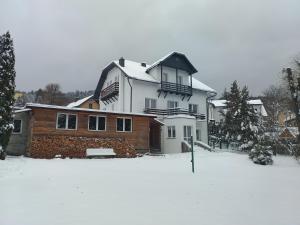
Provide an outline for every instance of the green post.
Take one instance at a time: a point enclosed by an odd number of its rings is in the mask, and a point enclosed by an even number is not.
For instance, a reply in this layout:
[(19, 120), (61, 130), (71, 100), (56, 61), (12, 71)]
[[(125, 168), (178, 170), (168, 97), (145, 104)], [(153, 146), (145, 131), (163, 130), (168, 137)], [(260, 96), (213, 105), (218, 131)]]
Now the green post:
[(191, 152), (192, 160), (191, 158), (192, 167), (192, 171), (194, 174), (194, 156), (193, 141), (193, 136), (191, 136)]

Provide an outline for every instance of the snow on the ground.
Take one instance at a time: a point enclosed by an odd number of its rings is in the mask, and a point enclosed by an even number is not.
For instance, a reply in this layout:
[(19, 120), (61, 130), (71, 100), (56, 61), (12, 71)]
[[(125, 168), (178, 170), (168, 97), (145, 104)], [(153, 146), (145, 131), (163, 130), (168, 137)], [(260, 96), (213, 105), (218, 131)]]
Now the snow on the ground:
[(299, 204), (300, 200), (300, 166), (293, 158), (278, 156), (274, 159), (274, 166), (262, 166), (253, 164), (246, 155), (226, 152), (217, 152), (197, 151), (195, 154), (196, 174), (191, 174), (190, 154), (169, 155), (164, 157), (153, 156), (131, 159), (64, 159), (43, 160), (11, 157), (4, 161), (0, 162), (0, 225), (80, 225), (84, 224), (95, 225), (103, 224), (107, 225), (114, 224), (143, 225), (147, 224), (180, 225), (186, 224), (209, 225), (295, 225), (300, 224)]

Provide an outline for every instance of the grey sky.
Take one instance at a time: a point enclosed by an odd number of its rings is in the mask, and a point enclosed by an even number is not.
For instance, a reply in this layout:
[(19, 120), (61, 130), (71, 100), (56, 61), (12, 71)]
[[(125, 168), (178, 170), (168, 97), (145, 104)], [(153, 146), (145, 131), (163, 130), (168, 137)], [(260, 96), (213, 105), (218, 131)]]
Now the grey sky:
[(0, 34), (9, 29), (15, 41), (17, 80), (17, 89), (22, 90), (30, 90), (45, 86), (48, 82), (56, 82), (60, 83), (64, 91), (77, 90), (90, 90), (95, 88), (102, 69), (112, 60), (123, 56), (128, 59), (150, 63), (172, 51), (184, 52), (198, 70), (197, 78), (220, 92), (234, 80), (238, 80), (240, 84), (247, 84), (252, 94), (258, 94), (269, 85), (278, 81), (282, 67), (285, 67), (300, 50), (300, 0), (200, 0), (196, 1), (158, 0), (112, 1), (88, 0), (0, 0)]

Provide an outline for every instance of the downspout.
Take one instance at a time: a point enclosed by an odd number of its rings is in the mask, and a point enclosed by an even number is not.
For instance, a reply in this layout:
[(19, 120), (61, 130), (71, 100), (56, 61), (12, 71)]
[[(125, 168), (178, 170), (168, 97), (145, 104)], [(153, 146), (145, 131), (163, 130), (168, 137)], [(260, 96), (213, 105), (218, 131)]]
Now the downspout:
[(130, 87), (130, 112), (132, 112), (132, 86), (129, 80), (129, 77), (127, 77), (127, 80)]
[(209, 142), (209, 130), (208, 132), (209, 124), (209, 120), (208, 122), (209, 118), (209, 100), (210, 100), (216, 96), (218, 94), (216, 93), (212, 93), (210, 96), (208, 92), (206, 99), (206, 103), (207, 107), (205, 108), (207, 108), (206, 112), (207, 110), (206, 114), (207, 113), (206, 117), (207, 121), (207, 138), (208, 142), (207, 145)]

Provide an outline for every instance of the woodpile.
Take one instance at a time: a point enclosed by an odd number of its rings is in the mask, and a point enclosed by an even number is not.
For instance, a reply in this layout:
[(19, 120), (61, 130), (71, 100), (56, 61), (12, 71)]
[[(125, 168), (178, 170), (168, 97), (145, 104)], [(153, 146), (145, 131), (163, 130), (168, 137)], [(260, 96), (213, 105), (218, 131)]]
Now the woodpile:
[(128, 143), (125, 139), (119, 138), (103, 138), (81, 137), (64, 136), (56, 135), (34, 135), (32, 138), (31, 148), (29, 151), (30, 157), (37, 158), (44, 158), (49, 159), (53, 158), (58, 155), (61, 155), (61, 157), (80, 158), (86, 158), (86, 149), (91, 148), (112, 148), (116, 154), (116, 157), (123, 158), (129, 158), (136, 157), (136, 152), (133, 146)]

